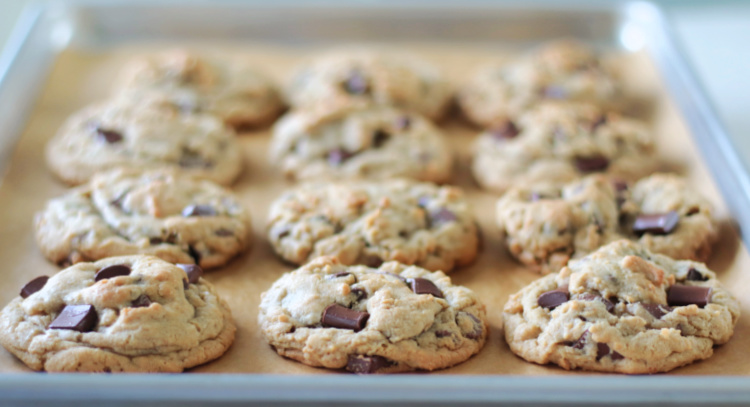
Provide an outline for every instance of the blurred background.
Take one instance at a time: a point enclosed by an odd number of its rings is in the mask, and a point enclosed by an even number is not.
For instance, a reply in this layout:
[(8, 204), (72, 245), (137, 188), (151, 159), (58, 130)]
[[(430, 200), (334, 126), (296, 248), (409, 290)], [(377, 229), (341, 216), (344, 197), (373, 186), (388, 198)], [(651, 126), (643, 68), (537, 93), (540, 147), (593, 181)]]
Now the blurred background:
[[(750, 133), (750, 96), (750, 81), (746, 78), (750, 65), (750, 1), (736, 0), (658, 0), (673, 24), (677, 38), (697, 72), (727, 129), (734, 137), (736, 145), (743, 153), (746, 166), (750, 169), (750, 138), (744, 135)], [(24, 7), (34, 0), (0, 0), (0, 50), (6, 46), (12, 30)]]

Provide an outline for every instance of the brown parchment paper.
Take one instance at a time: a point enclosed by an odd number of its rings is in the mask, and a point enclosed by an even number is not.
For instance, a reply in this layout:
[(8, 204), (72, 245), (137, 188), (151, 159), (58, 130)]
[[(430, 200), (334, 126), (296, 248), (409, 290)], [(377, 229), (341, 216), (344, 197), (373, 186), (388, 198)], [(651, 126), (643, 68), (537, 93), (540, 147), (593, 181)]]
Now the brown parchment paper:
[[(116, 73), (124, 61), (135, 53), (163, 48), (167, 44), (121, 47), (101, 52), (66, 50), (59, 55), (12, 157), (0, 189), (0, 306), (17, 296), (22, 285), (35, 276), (56, 273), (59, 269), (40, 254), (33, 237), (32, 220), (35, 212), (41, 210), (48, 199), (63, 194), (67, 189), (47, 171), (43, 153), (44, 145), (68, 116), (88, 103), (107, 97), (111, 90)], [(709, 265), (742, 303), (742, 316), (729, 343), (716, 349), (711, 359), (678, 369), (668, 374), (689, 375), (750, 375), (750, 354), (744, 351), (750, 348), (750, 290), (750, 260), (723, 202), (674, 105), (670, 102), (648, 57), (643, 54), (612, 54), (608, 61), (619, 68), (631, 101), (630, 112), (652, 123), (666, 170), (676, 171), (688, 177), (694, 187), (713, 201), (722, 224), (721, 236)], [(245, 171), (233, 187), (253, 216), (254, 245), (250, 252), (240, 256), (228, 265), (204, 275), (229, 303), (238, 327), (235, 343), (222, 358), (191, 370), (203, 373), (249, 373), (332, 374), (329, 370), (312, 368), (278, 356), (263, 340), (256, 327), (258, 297), (283, 273), (292, 269), (277, 259), (264, 235), (268, 206), (284, 189), (292, 186), (267, 161), (269, 130), (265, 129), (239, 135), (245, 158)], [(494, 204), (498, 196), (478, 190), (468, 170), (470, 144), (477, 131), (455, 114), (441, 125), (457, 152), (457, 164), (452, 183), (464, 188), (471, 200), (484, 237), (483, 250), (473, 265), (454, 271), (451, 275), (454, 283), (468, 286), (479, 294), (486, 305), (491, 328), (489, 340), (481, 352), (463, 364), (429, 374), (536, 375), (589, 374), (582, 372), (567, 372), (555, 366), (540, 366), (526, 362), (512, 354), (502, 338), (502, 308), (508, 296), (540, 276), (516, 264), (506, 252), (495, 223)], [(464, 44), (400, 44), (399, 48), (414, 52), (440, 66), (446, 75), (458, 83), (479, 63), (507, 57), (510, 53), (493, 48)], [(280, 83), (286, 79), (292, 66), (320, 50), (300, 46), (271, 44), (220, 45), (230, 52), (243, 52)], [(32, 372), (8, 352), (0, 348), (0, 372)], [(216, 44), (193, 44), (199, 49), (216, 50)], [(11, 99), (0, 103), (14, 103)]]

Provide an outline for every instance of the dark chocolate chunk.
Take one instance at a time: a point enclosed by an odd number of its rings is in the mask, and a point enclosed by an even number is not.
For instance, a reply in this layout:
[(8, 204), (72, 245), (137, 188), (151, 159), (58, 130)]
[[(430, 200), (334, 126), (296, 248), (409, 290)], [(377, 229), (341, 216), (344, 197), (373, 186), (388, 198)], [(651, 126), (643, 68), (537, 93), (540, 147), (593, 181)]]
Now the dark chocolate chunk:
[(547, 308), (551, 310), (564, 303), (569, 300), (569, 292), (565, 289), (556, 289), (554, 290), (548, 291), (539, 295), (537, 302), (540, 307)]
[(329, 164), (334, 165), (332, 166), (337, 166), (341, 164), (348, 159), (355, 155), (354, 153), (351, 153), (342, 148), (338, 148), (328, 152), (327, 160)]
[(352, 70), (344, 83), (344, 89), (350, 94), (358, 95), (362, 95), (367, 94), (370, 90), (369, 82), (365, 76), (358, 70)]
[(619, 353), (615, 351), (612, 351), (610, 355), (611, 359), (614, 361), (624, 359), (625, 357)]
[(362, 288), (351, 288), (351, 293), (355, 295), (357, 297), (357, 301), (360, 301), (364, 299), (368, 296), (366, 291)]
[(100, 127), (96, 127), (96, 133), (99, 138), (104, 141), (110, 144), (118, 143), (123, 140), (123, 135), (119, 132), (115, 130)]
[(395, 120), (395, 121), (394, 125), (396, 129), (401, 131), (405, 131), (409, 129), (411, 125), (411, 121), (409, 117), (407, 116), (402, 116)]
[(439, 330), (435, 332), (435, 336), (438, 338), (440, 338), (452, 336), (452, 334), (450, 331), (446, 330)]
[(612, 313), (615, 307), (613, 302), (598, 295), (590, 293), (585, 293), (577, 297), (578, 300), (587, 301), (598, 301), (602, 302), (605, 306), (608, 312)]
[(492, 137), (499, 140), (512, 139), (518, 136), (520, 132), (516, 125), (511, 121), (507, 121), (501, 126), (497, 127), (490, 130)]
[(446, 208), (440, 208), (439, 210), (433, 211), (429, 213), (429, 222), (430, 226), (438, 225), (443, 223), (452, 222), (457, 220), (455, 213)]
[(142, 294), (131, 303), (131, 307), (135, 308), (144, 307), (148, 307), (152, 302), (148, 296), (144, 294)]
[(363, 264), (369, 267), (374, 268), (380, 267), (383, 263), (383, 259), (376, 255), (368, 255), (363, 259)]
[(654, 318), (659, 319), (663, 316), (672, 311), (672, 310), (669, 306), (658, 304), (645, 303), (641, 303), (641, 306), (653, 316)]
[(417, 294), (429, 294), (439, 298), (444, 298), (442, 291), (431, 281), (427, 279), (421, 278), (415, 278), (407, 280), (411, 285), (412, 291)]
[(95, 282), (105, 279), (113, 278), (119, 276), (128, 276), (131, 272), (131, 268), (127, 265), (122, 264), (118, 265), (114, 265), (106, 267), (101, 269), (96, 273), (94, 278)]
[(200, 266), (193, 264), (176, 264), (176, 266), (184, 270), (188, 278), (188, 282), (193, 284), (197, 283), (199, 279), (203, 274), (203, 270)]
[(324, 310), (321, 321), (324, 326), (345, 329), (350, 329), (358, 332), (364, 328), (369, 317), (369, 313), (353, 310), (337, 304), (331, 304)]
[(669, 211), (671, 212), (656, 214), (644, 214), (637, 216), (633, 225), (632, 229), (635, 234), (640, 235), (647, 233), (659, 235), (663, 235), (671, 233), (675, 228), (679, 221), (679, 214), (675, 211)]
[(692, 286), (679, 284), (675, 284), (668, 289), (667, 296), (667, 301), (670, 306), (685, 306), (694, 304), (702, 308), (710, 302), (712, 291), (710, 287)]
[(46, 284), (49, 278), (48, 276), (40, 276), (32, 280), (22, 287), (20, 294), (21, 298), (26, 298), (42, 289)]
[(349, 355), (346, 367), (347, 371), (358, 374), (371, 374), (376, 373), (380, 370), (394, 365), (391, 361), (383, 357), (375, 355), (370, 356), (358, 355)]
[(66, 305), (61, 312), (51, 323), (48, 328), (51, 329), (63, 329), (74, 330), (80, 332), (87, 332), (92, 330), (96, 325), (98, 318), (95, 308), (91, 305), (83, 304), (81, 305)]
[(598, 361), (602, 358), (610, 354), (610, 347), (605, 343), (597, 343), (597, 353), (596, 360)]
[(390, 134), (382, 130), (376, 130), (373, 134), (372, 144), (374, 148), (379, 148), (390, 139)]
[(156, 245), (164, 243), (163, 239), (160, 237), (153, 237), (149, 238), (149, 244), (152, 245)]
[(481, 321), (477, 317), (472, 314), (463, 311), (459, 311), (456, 315), (456, 322), (459, 327), (462, 325), (458, 322), (458, 318), (462, 316), (469, 318), (472, 322), (473, 326), (471, 331), (464, 332), (462, 328), (461, 332), (463, 336), (469, 339), (475, 340), (479, 339), (482, 335), (484, 331), (483, 325)]
[(707, 276), (703, 276), (700, 272), (693, 268), (690, 268), (688, 272), (686, 277), (688, 281), (707, 281), (708, 277)]
[(216, 211), (212, 206), (208, 205), (202, 205), (190, 205), (185, 207), (182, 212), (182, 216), (186, 217), (203, 216), (216, 216)]
[(584, 348), (587, 341), (587, 338), (589, 334), (588, 329), (581, 334), (581, 336), (574, 342), (567, 342), (568, 346), (571, 346), (572, 348), (580, 350)]
[(333, 278), (338, 278), (348, 276), (352, 274), (348, 272), (340, 272), (333, 275)]
[(585, 173), (597, 171), (602, 171), (606, 169), (609, 165), (609, 160), (605, 157), (601, 155), (595, 155), (597, 156), (581, 157), (577, 157), (575, 163), (578, 170)]
[(229, 237), (234, 235), (234, 234), (231, 230), (222, 228), (215, 231), (215, 235), (221, 237)]

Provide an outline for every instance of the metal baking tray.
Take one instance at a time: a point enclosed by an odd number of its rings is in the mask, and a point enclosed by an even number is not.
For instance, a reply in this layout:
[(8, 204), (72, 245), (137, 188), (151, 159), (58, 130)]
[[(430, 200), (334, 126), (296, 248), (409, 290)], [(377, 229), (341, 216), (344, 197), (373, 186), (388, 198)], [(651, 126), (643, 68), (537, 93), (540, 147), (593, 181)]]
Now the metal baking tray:
[[(32, 4), (22, 15), (0, 60), (0, 167), (4, 170), (58, 52), (69, 47), (99, 49), (141, 41), (216, 40), (236, 42), (246, 40), (299, 44), (353, 42), (374, 39), (384, 42), (416, 41), (475, 42), (503, 41), (521, 46), (560, 36), (573, 36), (597, 44), (629, 51), (645, 47), (661, 74), (742, 233), (745, 243), (750, 234), (750, 193), (750, 181), (730, 140), (681, 52), (660, 9), (651, 2), (610, 2), (588, 1), (560, 4), (550, 1), (515, 4), (477, 1), (445, 2), (390, 1), (357, 3), (284, 1), (269, 2), (120, 0), (109, 1), (76, 0)], [(411, 374), (384, 376), (321, 375), (297, 376), (247, 374), (116, 375), (58, 374), (0, 374), (0, 405), (204, 405), (209, 404), (320, 405), (372, 405), (395, 401), (403, 405), (579, 405), (609, 403), (623, 404), (738, 405), (750, 400), (750, 377), (711, 377), (588, 375), (558, 377), (484, 376)]]

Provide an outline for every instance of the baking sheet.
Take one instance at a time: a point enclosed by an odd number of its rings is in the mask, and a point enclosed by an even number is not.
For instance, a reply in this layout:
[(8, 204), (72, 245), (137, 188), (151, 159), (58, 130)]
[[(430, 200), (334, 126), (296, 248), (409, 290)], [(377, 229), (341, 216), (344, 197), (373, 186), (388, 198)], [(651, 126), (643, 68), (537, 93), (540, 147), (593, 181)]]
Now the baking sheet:
[[(107, 97), (117, 71), (124, 61), (135, 53), (154, 50), (154, 46), (127, 46), (100, 53), (69, 49), (60, 54), (17, 146), (0, 189), (0, 258), (3, 262), (3, 283), (0, 287), (0, 303), (5, 304), (17, 295), (20, 287), (34, 276), (54, 273), (59, 269), (45, 260), (36, 246), (31, 225), (34, 213), (43, 208), (46, 200), (64, 193), (66, 188), (54, 179), (44, 164), (43, 147), (68, 115), (89, 103)], [(245, 171), (233, 188), (252, 214), (255, 243), (250, 252), (240, 256), (227, 266), (208, 273), (205, 277), (214, 284), (230, 305), (238, 327), (235, 343), (222, 358), (189, 371), (204, 373), (330, 374), (336, 372), (309, 367), (280, 357), (263, 340), (255, 327), (260, 293), (266, 289), (284, 272), (293, 269), (276, 258), (265, 238), (265, 223), (269, 205), (284, 189), (293, 186), (267, 162), (268, 129), (239, 136), (245, 155)], [(471, 200), (484, 237), (484, 248), (473, 265), (454, 271), (451, 275), (454, 282), (474, 289), (486, 304), (491, 327), (490, 338), (482, 351), (467, 362), (432, 374), (529, 375), (563, 375), (565, 371), (556, 367), (530, 364), (513, 355), (504, 342), (502, 330), (502, 308), (508, 296), (540, 276), (523, 268), (508, 256), (501, 241), (494, 219), (495, 194), (481, 192), (470, 178), (468, 148), (477, 131), (456, 116), (440, 124), (459, 155), (452, 183), (463, 187)], [(749, 282), (744, 270), (749, 264), (748, 254), (736, 231), (724, 205), (678, 113), (668, 99), (654, 68), (645, 54), (611, 55), (610, 62), (619, 67), (632, 101), (631, 111), (651, 123), (667, 169), (683, 173), (699, 191), (713, 201), (721, 224), (721, 237), (709, 266), (745, 305), (750, 295), (742, 290)], [(479, 63), (508, 57), (513, 52), (488, 45), (405, 43), (398, 48), (414, 52), (438, 65), (455, 83)], [(735, 330), (735, 337), (726, 345), (716, 348), (713, 358), (673, 371), (671, 375), (745, 375), (750, 373), (750, 361), (744, 351), (750, 344), (750, 311), (743, 305), (743, 314)], [(284, 80), (293, 66), (319, 49), (256, 43), (237, 46), (219, 45), (225, 51), (246, 53), (258, 66), (280, 82)], [(6, 351), (0, 351), (0, 372), (31, 372)], [(196, 48), (216, 50), (216, 44), (201, 44)]]

